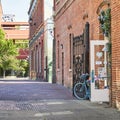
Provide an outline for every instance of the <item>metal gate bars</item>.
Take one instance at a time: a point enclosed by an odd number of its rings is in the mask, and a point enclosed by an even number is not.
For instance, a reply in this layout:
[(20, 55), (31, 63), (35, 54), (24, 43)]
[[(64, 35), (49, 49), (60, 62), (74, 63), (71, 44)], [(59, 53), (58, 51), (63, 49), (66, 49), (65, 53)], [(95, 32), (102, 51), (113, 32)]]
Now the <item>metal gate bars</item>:
[(83, 73), (89, 73), (89, 25), (88, 21), (85, 25), (85, 27), (83, 31), (83, 32), (84, 33), (79, 36), (77, 36), (73, 37), (73, 88), (74, 86), (78, 81), (79, 83), (80, 77)]

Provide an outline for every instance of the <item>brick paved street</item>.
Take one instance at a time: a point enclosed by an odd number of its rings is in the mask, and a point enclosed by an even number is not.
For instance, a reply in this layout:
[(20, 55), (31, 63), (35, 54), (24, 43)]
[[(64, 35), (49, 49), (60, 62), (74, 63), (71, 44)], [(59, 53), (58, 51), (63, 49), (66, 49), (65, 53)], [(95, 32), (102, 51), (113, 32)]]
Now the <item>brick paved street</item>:
[(90, 101), (81, 101), (77, 100), (72, 96), (72, 92), (66, 88), (60, 85), (53, 84), (41, 82), (34, 81), (22, 80), (11, 81), (1, 80), (0, 83), (0, 120), (89, 120), (119, 120), (120, 118), (120, 111), (111, 108), (106, 104), (91, 103)]
[(5, 81), (0, 81), (0, 100), (6, 100), (21, 101), (36, 100), (40, 100), (57, 99), (73, 99), (72, 92), (71, 94), (69, 90), (68, 92), (68, 89), (60, 85), (47, 83), (43, 82), (32, 81), (24, 80), (9, 81), (3, 80)]
[(26, 80), (1, 80), (0, 83), (0, 110), (33, 110), (37, 110), (42, 109), (38, 106), (40, 105), (33, 105), (27, 102), (30, 101), (47, 100), (55, 100), (59, 99), (66, 100), (71, 100), (75, 98), (72, 96), (72, 92), (68, 91), (68, 89), (60, 85), (48, 83), (46, 82), (41, 82)]

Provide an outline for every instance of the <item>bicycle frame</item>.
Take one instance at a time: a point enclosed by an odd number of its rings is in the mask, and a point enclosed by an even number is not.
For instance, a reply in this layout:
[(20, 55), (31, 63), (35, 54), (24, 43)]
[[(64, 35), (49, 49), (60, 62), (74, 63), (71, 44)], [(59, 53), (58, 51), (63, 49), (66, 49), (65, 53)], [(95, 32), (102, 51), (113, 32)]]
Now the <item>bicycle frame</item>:
[(86, 99), (90, 99), (90, 87), (88, 86), (87, 85), (88, 82), (91, 82), (86, 80), (88, 79), (86, 79), (88, 75), (89, 74), (84, 74), (80, 76), (80, 82), (75, 85), (74, 88), (74, 93), (75, 97), (81, 100)]

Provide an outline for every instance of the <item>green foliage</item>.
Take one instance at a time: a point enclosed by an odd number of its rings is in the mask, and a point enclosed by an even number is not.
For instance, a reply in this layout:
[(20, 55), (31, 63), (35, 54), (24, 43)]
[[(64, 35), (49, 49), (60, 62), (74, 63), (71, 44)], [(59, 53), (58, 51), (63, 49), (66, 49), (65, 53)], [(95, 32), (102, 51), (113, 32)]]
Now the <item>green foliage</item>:
[(14, 55), (12, 56), (17, 55), (18, 52), (15, 44), (13, 44), (12, 40), (6, 40), (3, 32), (1, 28), (0, 30), (0, 57), (4, 57), (2, 56), (7, 55), (5, 56)]
[(0, 28), (0, 40), (4, 40), (5, 39), (5, 35), (4, 31)]
[(23, 60), (19, 60), (15, 57), (17, 56), (19, 52), (18, 53), (19, 48), (26, 48), (28, 47), (27, 44), (15, 44), (14, 45), (13, 40), (6, 40), (5, 38), (5, 34), (3, 30), (1, 28), (0, 31), (0, 69), (2, 69), (3, 73), (3, 77), (5, 77), (6, 70), (7, 71), (11, 71), (9, 70), (14, 71), (16, 71), (17, 74), (23, 72), (21, 73), (25, 73), (27, 68), (27, 73), (28, 71), (28, 67), (29, 69), (28, 62), (29, 61)]
[(17, 48), (24, 48), (22, 49), (28, 48), (28, 43), (21, 43), (23, 44), (19, 43), (16, 43)]
[(106, 37), (108, 37), (109, 42), (106, 44), (108, 49), (109, 56), (111, 56), (111, 9), (109, 8), (105, 10), (103, 12), (103, 9), (100, 13), (99, 17), (98, 17), (100, 25), (100, 27), (103, 33)]
[(48, 66), (52, 66), (52, 62), (51, 60)]
[(23, 74), (27, 74), (25, 75), (28, 76), (28, 71), (29, 65), (27, 60), (19, 60), (18, 68), (20, 69), (16, 70), (16, 75), (19, 76), (23, 76)]
[(99, 16), (100, 28), (101, 28), (103, 33), (106, 37), (110, 37), (111, 25), (111, 10), (109, 7), (107, 10), (103, 11), (104, 10), (101, 11)]
[(7, 40), (6, 41), (4, 32), (1, 28), (0, 31), (0, 69), (1, 67), (5, 74), (5, 71), (10, 69), (14, 70), (16, 65), (16, 60), (17, 62), (16, 56), (18, 53), (16, 46), (13, 44), (12, 40)]
[(5, 55), (1, 58), (1, 62), (0, 66), (1, 66), (3, 70), (8, 70), (12, 69), (13, 70), (18, 69), (16, 67), (18, 63), (18, 60), (14, 57), (16, 56), (10, 56), (12, 55), (7, 56)]

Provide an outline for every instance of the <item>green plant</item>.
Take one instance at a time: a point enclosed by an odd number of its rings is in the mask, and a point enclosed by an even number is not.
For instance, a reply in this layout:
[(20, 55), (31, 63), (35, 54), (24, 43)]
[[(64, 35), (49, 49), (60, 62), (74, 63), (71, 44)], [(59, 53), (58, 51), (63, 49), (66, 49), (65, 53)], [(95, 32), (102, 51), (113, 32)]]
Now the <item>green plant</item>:
[(100, 25), (100, 29), (101, 29), (104, 35), (104, 36), (108, 37), (109, 42), (106, 44), (106, 45), (108, 49), (109, 56), (111, 56), (111, 9), (109, 8), (105, 10), (101, 10), (101, 11), (98, 18), (99, 20)]
[(98, 18), (99, 19), (100, 27), (103, 33), (107, 38), (108, 36), (110, 40), (111, 26), (111, 9), (109, 8), (105, 10), (101, 10), (100, 14)]

